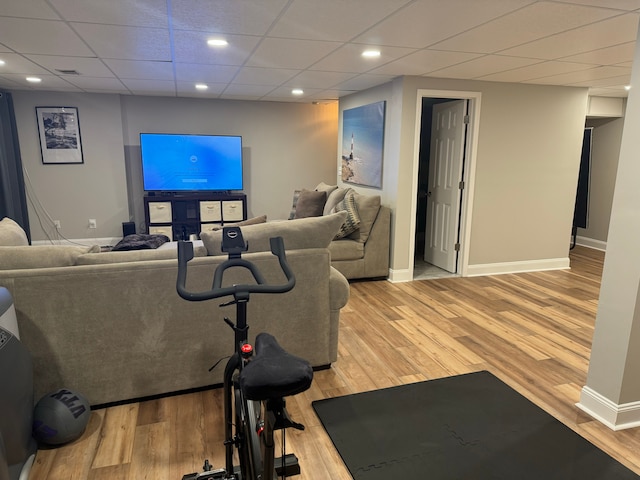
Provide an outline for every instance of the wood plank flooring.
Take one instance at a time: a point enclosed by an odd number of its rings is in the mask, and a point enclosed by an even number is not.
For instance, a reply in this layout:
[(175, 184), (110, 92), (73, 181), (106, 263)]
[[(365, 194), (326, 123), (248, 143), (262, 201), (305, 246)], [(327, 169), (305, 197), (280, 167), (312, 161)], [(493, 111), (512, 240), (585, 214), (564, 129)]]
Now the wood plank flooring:
[[(640, 475), (640, 428), (614, 432), (577, 409), (575, 404), (585, 383), (598, 299), (603, 259), (602, 252), (577, 246), (571, 253), (571, 270), (466, 278), (434, 279), (395, 284), (385, 281), (352, 282), (350, 302), (342, 311), (338, 360), (331, 369), (316, 372), (312, 389), (288, 400), (288, 407), (294, 419), (307, 425), (306, 431), (287, 433), (287, 451), (294, 451), (300, 459), (303, 480), (347, 479), (351, 478), (310, 406), (313, 400), (481, 370), (488, 370), (552, 415)], [(223, 460), (221, 390), (212, 390), (93, 411), (86, 433), (78, 440), (61, 448), (39, 450), (31, 475), (31, 480), (107, 479), (112, 480), (129, 479), (180, 480), (183, 474), (201, 470), (204, 457), (221, 467)]]

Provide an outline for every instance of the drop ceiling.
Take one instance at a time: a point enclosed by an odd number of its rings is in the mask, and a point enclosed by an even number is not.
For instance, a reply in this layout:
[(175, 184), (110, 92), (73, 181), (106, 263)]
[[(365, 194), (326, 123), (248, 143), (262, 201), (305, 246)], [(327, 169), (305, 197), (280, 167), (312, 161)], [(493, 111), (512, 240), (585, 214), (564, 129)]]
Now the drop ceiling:
[[(0, 0), (0, 88), (11, 90), (34, 90), (301, 102), (328, 101), (387, 82), (402, 75), (588, 87), (591, 95), (626, 96), (625, 86), (629, 84), (640, 10), (640, 0), (574, 0), (552, 1), (508, 0), (19, 0)], [(208, 46), (208, 39), (225, 39), (229, 44), (224, 48)], [(379, 49), (380, 57), (365, 58), (360, 54), (366, 49)], [(26, 77), (40, 77), (40, 83), (28, 83)], [(300, 96), (291, 95), (293, 88), (304, 91)], [(197, 90), (195, 84), (207, 85), (205, 90)]]

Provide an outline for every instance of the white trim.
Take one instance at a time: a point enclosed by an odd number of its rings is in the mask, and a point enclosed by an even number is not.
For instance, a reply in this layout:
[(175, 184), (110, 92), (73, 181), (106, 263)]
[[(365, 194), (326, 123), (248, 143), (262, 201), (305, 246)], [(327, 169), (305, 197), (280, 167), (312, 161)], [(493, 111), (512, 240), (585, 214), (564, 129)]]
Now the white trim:
[(615, 431), (632, 428), (640, 426), (640, 401), (623, 404), (617, 404), (587, 386), (582, 388), (580, 402), (576, 403), (576, 406), (589, 415)]
[(417, 89), (414, 141), (414, 154), (412, 184), (411, 225), (411, 232), (409, 246), (409, 260), (410, 266), (406, 275), (407, 280), (397, 280), (401, 281), (411, 281), (413, 277), (413, 260), (415, 253), (415, 241), (419, 161), (422, 102), (423, 98), (443, 98), (469, 100), (470, 127), (468, 133), (466, 144), (466, 161), (463, 178), (465, 184), (462, 201), (460, 206), (461, 214), (459, 229), (461, 242), (456, 271), (463, 276), (468, 276), (468, 267), (475, 180), (476, 164), (480, 123), (481, 92), (448, 90)]
[(556, 258), (554, 259), (548, 259), (512, 262), (506, 262), (490, 264), (483, 264), (469, 265), (467, 271), (467, 276), (474, 276), (491, 275), (515, 273), (520, 273), (538, 271), (570, 269), (570, 263), (569, 258)]
[(39, 245), (47, 245), (86, 246), (101, 245), (99, 246), (116, 245), (123, 238), (119, 237), (104, 237), (102, 238), (69, 239), (49, 240), (36, 240), (32, 241), (32, 245), (36, 246)]
[(576, 245), (584, 246), (590, 248), (602, 251), (606, 251), (607, 242), (598, 240), (580, 236), (576, 236)]
[(398, 269), (400, 270), (389, 269), (389, 273), (388, 280), (393, 283), (409, 282), (413, 280), (413, 264), (411, 269)]

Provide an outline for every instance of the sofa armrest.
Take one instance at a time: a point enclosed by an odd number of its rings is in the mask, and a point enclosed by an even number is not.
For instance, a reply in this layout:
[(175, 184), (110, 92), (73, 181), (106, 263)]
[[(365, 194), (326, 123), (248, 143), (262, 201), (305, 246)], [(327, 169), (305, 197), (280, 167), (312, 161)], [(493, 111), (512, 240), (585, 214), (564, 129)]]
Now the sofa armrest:
[(365, 244), (364, 250), (365, 274), (366, 277), (387, 277), (389, 268), (390, 244), (391, 216), (391, 209), (385, 206), (381, 206), (372, 227), (370, 236)]

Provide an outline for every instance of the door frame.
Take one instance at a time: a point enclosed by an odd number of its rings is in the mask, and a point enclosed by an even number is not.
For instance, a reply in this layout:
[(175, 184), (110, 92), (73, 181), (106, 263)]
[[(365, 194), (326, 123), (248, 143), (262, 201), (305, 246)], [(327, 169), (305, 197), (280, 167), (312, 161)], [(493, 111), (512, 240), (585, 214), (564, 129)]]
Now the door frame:
[(445, 90), (417, 89), (414, 141), (414, 152), (412, 181), (411, 226), (411, 239), (409, 251), (410, 255), (410, 278), (413, 278), (415, 251), (415, 242), (416, 224), (420, 143), (420, 134), (422, 127), (422, 98), (431, 98), (466, 99), (469, 103), (469, 123), (465, 145), (465, 161), (463, 179), (465, 187), (462, 194), (459, 230), (460, 248), (457, 261), (456, 270), (460, 276), (468, 276), (468, 271), (472, 214), (475, 183), (476, 157), (479, 133), (481, 97), (482, 92)]

